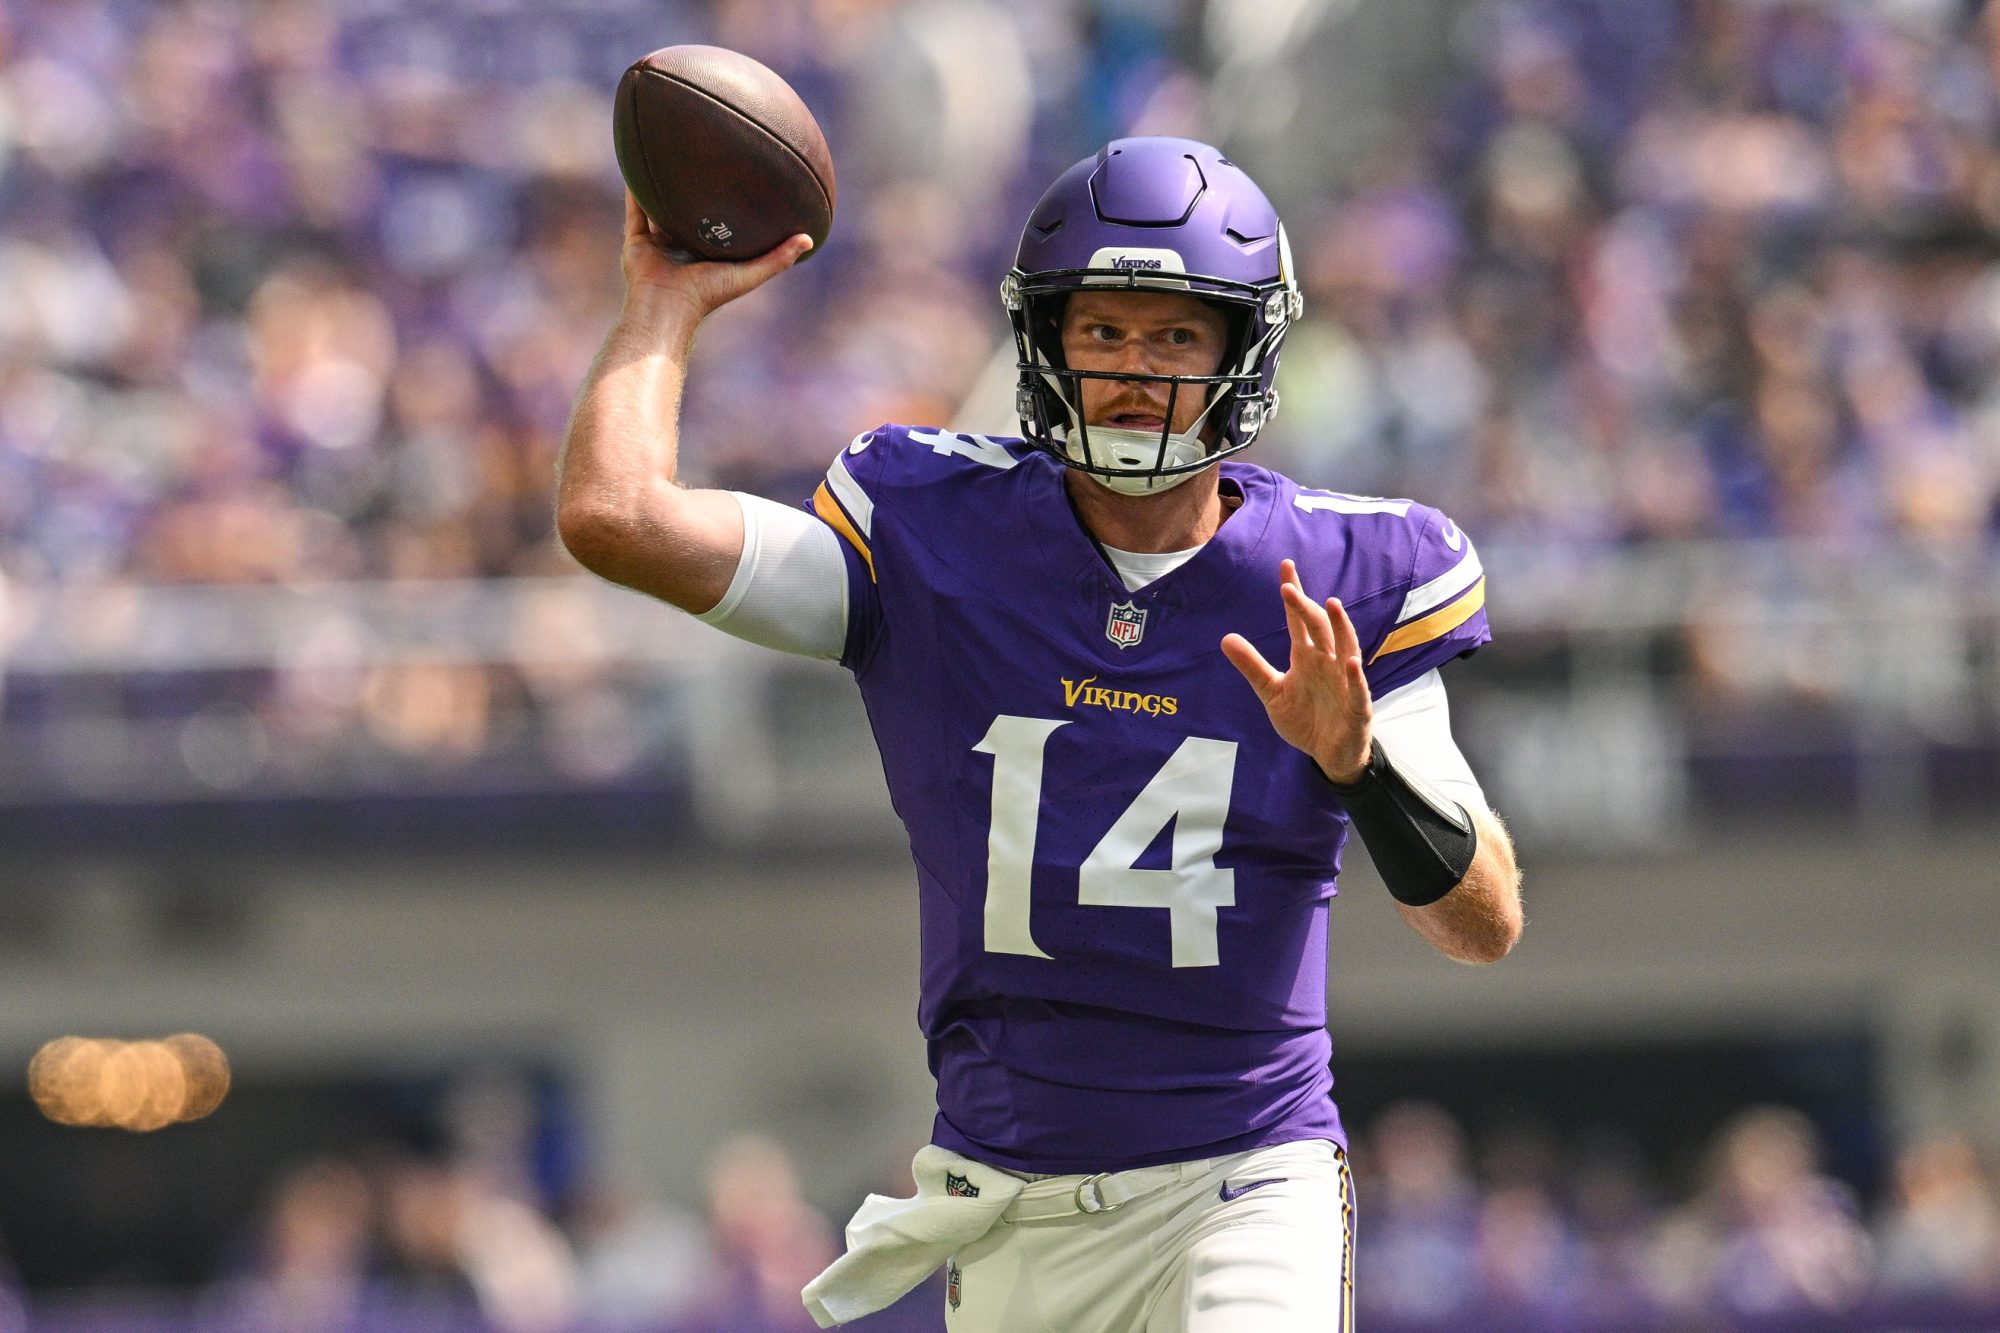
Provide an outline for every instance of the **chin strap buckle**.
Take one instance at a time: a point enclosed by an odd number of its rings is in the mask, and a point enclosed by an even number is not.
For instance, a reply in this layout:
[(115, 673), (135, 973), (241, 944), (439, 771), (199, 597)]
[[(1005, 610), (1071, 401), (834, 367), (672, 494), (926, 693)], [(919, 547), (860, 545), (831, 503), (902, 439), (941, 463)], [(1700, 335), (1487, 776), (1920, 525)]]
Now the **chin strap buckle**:
[(1253, 434), (1269, 424), (1277, 415), (1279, 404), (1279, 395), (1274, 390), (1259, 398), (1248, 399), (1239, 405), (1237, 413), (1238, 429), (1246, 434)]

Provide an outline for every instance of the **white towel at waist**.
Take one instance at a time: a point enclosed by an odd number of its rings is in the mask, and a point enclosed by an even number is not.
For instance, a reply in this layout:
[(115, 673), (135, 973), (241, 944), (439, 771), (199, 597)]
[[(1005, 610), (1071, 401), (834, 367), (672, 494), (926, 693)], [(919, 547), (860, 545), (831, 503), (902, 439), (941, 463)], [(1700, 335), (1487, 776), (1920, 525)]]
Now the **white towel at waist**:
[(1027, 1184), (1018, 1177), (930, 1144), (916, 1153), (911, 1167), (918, 1191), (913, 1199), (870, 1194), (845, 1228), (847, 1252), (808, 1284), (802, 1294), (804, 1304), (822, 1329), (886, 1308), (939, 1268), (950, 1256), (987, 1233)]

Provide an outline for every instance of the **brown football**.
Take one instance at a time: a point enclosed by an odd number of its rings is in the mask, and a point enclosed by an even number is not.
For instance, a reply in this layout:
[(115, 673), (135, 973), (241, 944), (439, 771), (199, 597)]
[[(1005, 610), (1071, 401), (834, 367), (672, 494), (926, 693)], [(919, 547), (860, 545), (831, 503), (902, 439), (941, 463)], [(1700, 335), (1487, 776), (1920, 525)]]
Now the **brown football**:
[(825, 139), (813, 116), (792, 88), (767, 67), (735, 51), (702, 45), (678, 45), (655, 51), (631, 65), (621, 78), (614, 106), (614, 143), (618, 163), (628, 188), (671, 247), (706, 260), (744, 260), (760, 255), (794, 234), (810, 234), (816, 254), (830, 231), (835, 199), (834, 171)]

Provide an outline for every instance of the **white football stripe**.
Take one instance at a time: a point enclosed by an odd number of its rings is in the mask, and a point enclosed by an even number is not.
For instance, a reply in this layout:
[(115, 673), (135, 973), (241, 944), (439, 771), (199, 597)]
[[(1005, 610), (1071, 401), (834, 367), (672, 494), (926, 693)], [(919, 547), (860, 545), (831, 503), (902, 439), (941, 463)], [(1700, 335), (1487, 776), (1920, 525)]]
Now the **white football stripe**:
[(1396, 620), (1399, 624), (1443, 605), (1461, 594), (1483, 576), (1483, 570), (1475, 549), (1467, 542), (1465, 556), (1451, 570), (1409, 591)]
[(845, 467), (842, 457), (836, 456), (827, 474), (828, 486), (865, 538), (872, 538), (872, 519), (874, 504)]

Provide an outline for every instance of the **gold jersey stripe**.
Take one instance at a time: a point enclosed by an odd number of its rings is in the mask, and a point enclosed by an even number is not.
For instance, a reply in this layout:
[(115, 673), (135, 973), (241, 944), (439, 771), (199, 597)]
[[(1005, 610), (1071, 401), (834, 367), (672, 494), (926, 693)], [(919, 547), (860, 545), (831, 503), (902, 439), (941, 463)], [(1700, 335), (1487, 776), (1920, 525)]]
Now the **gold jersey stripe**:
[(1448, 632), (1466, 621), (1483, 606), (1485, 598), (1485, 581), (1482, 576), (1457, 600), (1421, 619), (1407, 624), (1390, 634), (1370, 659), (1370, 664), (1386, 655), (1423, 644)]
[(1336, 1333), (1355, 1333), (1355, 1246), (1356, 1224), (1353, 1182), (1346, 1154), (1336, 1143), (1334, 1149), (1338, 1166), (1342, 1206), (1342, 1259), (1340, 1272), (1342, 1288), (1341, 1305)]
[(869, 569), (871, 581), (875, 580), (875, 569), (870, 548), (832, 493), (827, 483), (822, 481), (813, 496), (814, 512), (857, 550)]

